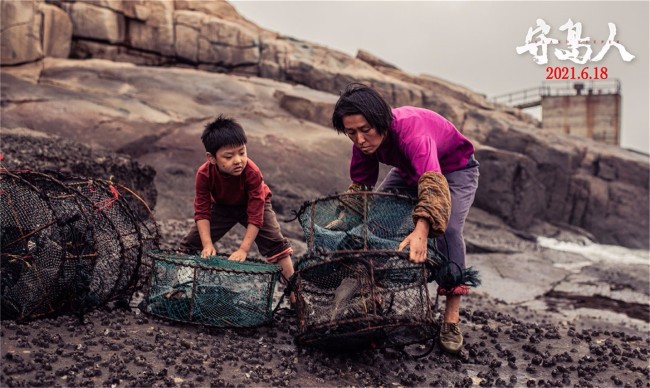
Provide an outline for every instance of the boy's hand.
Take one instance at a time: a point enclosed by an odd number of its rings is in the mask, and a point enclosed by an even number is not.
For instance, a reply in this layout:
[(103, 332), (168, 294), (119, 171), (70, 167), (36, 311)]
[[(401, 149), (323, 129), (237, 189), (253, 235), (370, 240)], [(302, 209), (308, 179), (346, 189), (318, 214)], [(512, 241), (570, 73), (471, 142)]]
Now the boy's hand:
[(229, 260), (241, 262), (245, 261), (245, 260), (247, 256), (248, 252), (241, 248), (239, 248), (239, 249), (231, 254), (228, 259)]
[(213, 244), (212, 246), (205, 247), (202, 249), (201, 254), (201, 258), (205, 258), (216, 255), (216, 250)]

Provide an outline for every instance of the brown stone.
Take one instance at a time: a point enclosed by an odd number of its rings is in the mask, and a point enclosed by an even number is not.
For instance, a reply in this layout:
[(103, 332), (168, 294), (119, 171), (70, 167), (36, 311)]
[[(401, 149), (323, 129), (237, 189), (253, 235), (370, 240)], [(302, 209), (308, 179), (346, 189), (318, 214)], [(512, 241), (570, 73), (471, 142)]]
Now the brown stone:
[(356, 57), (358, 59), (369, 64), (374, 67), (387, 68), (394, 69), (398, 69), (397, 67), (389, 63), (370, 53), (364, 50), (358, 50)]
[(259, 45), (256, 32), (232, 22), (212, 17), (206, 17), (203, 24), (201, 26), (198, 49), (198, 61), (204, 63), (214, 63), (223, 65), (227, 67), (231, 67), (249, 64), (256, 64), (259, 60)]
[(164, 1), (154, 1), (134, 0), (127, 3), (131, 11), (130, 14), (133, 15), (133, 19), (128, 19), (128, 45), (131, 47), (159, 54), (165, 56), (171, 56), (175, 55), (174, 42), (174, 20), (173, 16), (174, 6), (174, 2)]
[(93, 4), (79, 2), (71, 5), (69, 13), (73, 26), (73, 36), (81, 38), (89, 38), (95, 40), (101, 40), (113, 43), (120, 43), (124, 42), (125, 36), (125, 23), (123, 15), (107, 8), (97, 6)]
[(106, 8), (119, 13), (123, 14), (125, 10), (125, 4), (128, 5), (128, 1), (118, 0), (76, 0), (76, 2), (82, 2), (91, 4), (99, 7)]
[(326, 101), (319, 101), (313, 98), (308, 98), (298, 95), (285, 94), (284, 92), (278, 91), (273, 96), (279, 100), (279, 106), (287, 111), (297, 118), (308, 120), (326, 127), (332, 126), (332, 116), (336, 99), (333, 97)]
[(3, 65), (14, 65), (31, 62), (41, 59), (43, 56), (41, 45), (40, 33), (42, 16), (37, 10), (35, 2), (30, 1), (0, 1), (1, 13), (2, 34), (0, 34), (0, 63)]
[(198, 51), (200, 32), (203, 21), (206, 17), (206, 15), (200, 12), (190, 11), (175, 11), (174, 14), (175, 36), (175, 51), (177, 56), (181, 58), (195, 63), (198, 62)]
[(59, 8), (48, 4), (41, 4), (40, 9), (43, 16), (43, 27), (42, 31), (43, 51), (45, 56), (63, 58), (67, 58), (70, 53), (73, 26), (68, 14)]

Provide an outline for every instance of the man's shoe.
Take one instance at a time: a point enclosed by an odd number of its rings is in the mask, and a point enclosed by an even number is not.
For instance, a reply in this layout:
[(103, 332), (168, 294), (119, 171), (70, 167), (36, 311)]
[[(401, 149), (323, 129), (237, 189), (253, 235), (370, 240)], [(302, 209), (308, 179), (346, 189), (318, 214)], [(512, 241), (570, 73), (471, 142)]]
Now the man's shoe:
[(461, 332), (457, 323), (443, 322), (441, 326), (440, 335), (439, 340), (441, 348), (445, 351), (451, 353), (459, 353), (463, 345), (463, 336)]

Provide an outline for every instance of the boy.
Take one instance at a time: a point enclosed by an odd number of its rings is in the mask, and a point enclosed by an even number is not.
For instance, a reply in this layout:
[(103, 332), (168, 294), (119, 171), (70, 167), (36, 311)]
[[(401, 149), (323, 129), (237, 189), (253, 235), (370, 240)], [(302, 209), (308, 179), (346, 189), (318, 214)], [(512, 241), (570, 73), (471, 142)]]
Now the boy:
[(272, 193), (264, 181), (260, 170), (247, 156), (246, 146), (247, 138), (243, 129), (235, 120), (221, 115), (205, 127), (201, 139), (206, 150), (207, 161), (199, 167), (196, 175), (194, 207), (196, 225), (192, 228), (181, 244), (186, 250), (201, 251), (201, 257), (205, 258), (216, 254), (214, 243), (229, 231), (235, 224), (240, 223), (246, 227), (246, 233), (238, 249), (229, 256), (229, 260), (241, 261), (245, 260), (254, 240), (261, 254), (271, 263), (276, 263), (281, 266), (283, 276), (288, 280), (294, 272), (291, 257), (292, 249), (287, 239), (283, 237), (271, 204)]

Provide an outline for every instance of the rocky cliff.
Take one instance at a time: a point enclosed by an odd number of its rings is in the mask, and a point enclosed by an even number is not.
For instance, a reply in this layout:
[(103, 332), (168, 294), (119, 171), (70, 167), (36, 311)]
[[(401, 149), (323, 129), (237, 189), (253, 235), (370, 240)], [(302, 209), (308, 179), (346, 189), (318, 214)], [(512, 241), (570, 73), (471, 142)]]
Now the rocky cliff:
[[(346, 187), (351, 142), (331, 129), (328, 119), (339, 89), (349, 81), (362, 81), (380, 88), (395, 105), (414, 104), (441, 111), (476, 143), (482, 177), (475, 207), (471, 209), (465, 229), (469, 263), (480, 271), (484, 284), (462, 300), (461, 322), (466, 344), (459, 357), (448, 356), (439, 349), (419, 360), (391, 350), (344, 354), (328, 353), (292, 345), (295, 318), (275, 313), (273, 325), (256, 329), (227, 330), (165, 322), (139, 312), (114, 309), (92, 311), (82, 325), (76, 317), (66, 316), (21, 325), (2, 320), (0, 339), (3, 351), (2, 386), (104, 385), (149, 386), (236, 386), (424, 386), (642, 386), (648, 379), (648, 251), (590, 244), (586, 228), (601, 241), (648, 248), (648, 158), (584, 140), (542, 133), (534, 120), (519, 111), (491, 104), (470, 90), (430, 76), (412, 76), (362, 50), (355, 59), (316, 45), (265, 31), (240, 17), (228, 3), (203, 1), (24, 1), (2, 1), (0, 135), (4, 166), (44, 169), (53, 168), (115, 180), (133, 186), (152, 203), (154, 171), (157, 191), (156, 216), (161, 225), (163, 248), (176, 247), (191, 223), (194, 172), (204, 158), (199, 136), (204, 124), (220, 112), (236, 117), (247, 130), (251, 158), (259, 165), (274, 193), (273, 206), (283, 219), (304, 201)], [(305, 250), (296, 221), (281, 226), (296, 248), (295, 259)], [(218, 242), (219, 253), (236, 250), (243, 232), (237, 229)]]
[[(265, 172), (283, 206), (344, 187), (349, 143), (329, 130), (328, 120), (337, 92), (350, 82), (365, 82), (380, 90), (396, 106), (409, 104), (437, 110), (477, 144), (477, 157), (481, 163), (481, 180), (475, 206), (499, 216), (515, 228), (525, 229), (538, 220), (575, 226), (589, 231), (600, 242), (647, 249), (649, 244), (648, 203), (649, 158), (582, 139), (543, 132), (535, 120), (518, 110), (493, 104), (472, 91), (431, 76), (413, 76), (361, 50), (355, 58), (325, 47), (267, 31), (242, 18), (229, 4), (221, 1), (40, 1), (2, 2), (2, 124), (6, 127), (26, 127), (75, 138), (93, 146), (128, 153), (158, 170), (157, 184), (162, 196), (158, 209), (162, 216), (188, 216), (187, 193), (196, 164), (200, 161), (198, 136), (202, 123), (221, 111), (239, 118), (251, 134), (251, 154)], [(56, 60), (51, 58), (85, 59), (81, 61)]]

